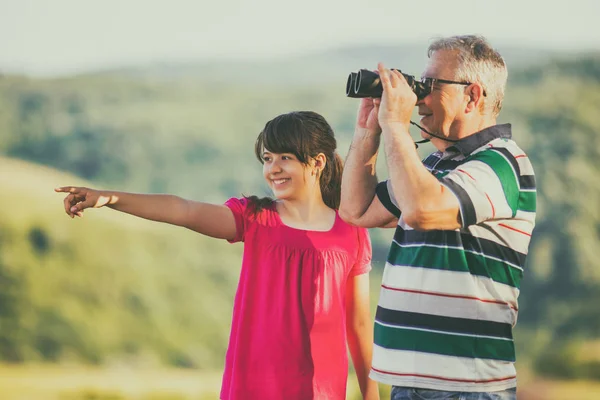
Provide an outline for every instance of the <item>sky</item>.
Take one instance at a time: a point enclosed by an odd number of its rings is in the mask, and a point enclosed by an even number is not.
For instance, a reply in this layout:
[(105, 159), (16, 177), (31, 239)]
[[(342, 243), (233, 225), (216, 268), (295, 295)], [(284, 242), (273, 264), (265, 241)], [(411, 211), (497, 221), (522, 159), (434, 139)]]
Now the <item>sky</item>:
[(573, 0), (558, 2), (535, 0), (436, 0), (407, 2), (400, 0), (212, 0), (0, 0), (0, 71), (49, 76), (154, 62), (209, 60), (217, 58), (241, 59), (272, 59), (359, 44), (398, 44), (429, 40), (434, 36), (472, 33), (485, 35), (493, 44), (535, 46), (553, 49), (600, 49), (600, 0)]

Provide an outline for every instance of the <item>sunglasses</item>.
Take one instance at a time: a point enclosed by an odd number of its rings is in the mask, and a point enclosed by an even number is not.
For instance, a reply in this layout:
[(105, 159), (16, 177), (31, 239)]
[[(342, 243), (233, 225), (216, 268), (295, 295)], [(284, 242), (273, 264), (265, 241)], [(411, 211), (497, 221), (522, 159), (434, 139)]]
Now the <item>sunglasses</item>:
[[(472, 84), (472, 82), (464, 82), (448, 80), (436, 78), (427, 77), (415, 82), (420, 87), (418, 91), (416, 91), (419, 100), (423, 99), (433, 91), (435, 84), (454, 84), (468, 86)], [(484, 88), (483, 92), (483, 96), (486, 96), (486, 92)]]

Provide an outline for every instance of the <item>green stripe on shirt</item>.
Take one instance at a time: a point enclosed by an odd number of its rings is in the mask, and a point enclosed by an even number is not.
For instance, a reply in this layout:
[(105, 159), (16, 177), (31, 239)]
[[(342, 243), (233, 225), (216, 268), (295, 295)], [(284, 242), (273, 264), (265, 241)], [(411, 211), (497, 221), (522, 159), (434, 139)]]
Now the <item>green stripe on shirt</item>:
[(518, 204), (518, 209), (522, 211), (531, 212), (536, 212), (536, 191), (521, 191), (520, 194)]
[(521, 280), (523, 276), (523, 271), (504, 262), (486, 257), (459, 249), (429, 246), (401, 247), (395, 242), (392, 245), (388, 258), (388, 262), (393, 265), (397, 265), (463, 272), (469, 272), (472, 274), (489, 278), (496, 282), (508, 285), (512, 287), (519, 288)]
[(514, 217), (517, 211), (519, 196), (519, 190), (518, 177), (516, 176), (511, 164), (503, 155), (495, 151), (490, 150), (486, 150), (475, 154), (467, 159), (470, 161), (480, 161), (488, 165), (496, 174), (502, 186), (505, 196), (507, 202), (512, 211), (512, 216)]
[(515, 362), (515, 351), (513, 341), (486, 337), (478, 337), (419, 330), (386, 326), (375, 322), (374, 341), (376, 345), (389, 349), (403, 350), (446, 355), (459, 357), (491, 359)]

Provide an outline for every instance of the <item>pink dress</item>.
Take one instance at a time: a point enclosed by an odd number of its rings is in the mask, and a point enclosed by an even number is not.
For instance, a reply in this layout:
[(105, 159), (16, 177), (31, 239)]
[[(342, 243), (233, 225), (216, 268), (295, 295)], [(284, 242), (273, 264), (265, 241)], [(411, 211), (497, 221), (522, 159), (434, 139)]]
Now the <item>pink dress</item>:
[(245, 245), (240, 279), (234, 303), (232, 325), (220, 397), (224, 400), (307, 400), (312, 399), (345, 400), (348, 369), (345, 324), (345, 293), (347, 278), (370, 271), (371, 261), (371, 244), (367, 230), (346, 224), (337, 214), (333, 228), (326, 232), (299, 230), (284, 225), (274, 207), (260, 212), (254, 216), (248, 210), (247, 200), (232, 198), (225, 203), (232, 211), (237, 225), (237, 236), (232, 242), (244, 241)]

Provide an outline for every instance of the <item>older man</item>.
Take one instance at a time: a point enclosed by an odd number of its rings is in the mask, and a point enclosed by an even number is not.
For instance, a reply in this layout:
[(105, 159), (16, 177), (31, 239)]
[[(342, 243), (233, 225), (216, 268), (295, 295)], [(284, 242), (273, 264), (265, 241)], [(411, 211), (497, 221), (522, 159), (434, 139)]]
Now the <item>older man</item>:
[[(400, 73), (378, 66), (384, 91), (381, 99), (362, 99), (358, 113), (355, 135), (344, 169), (340, 213), (346, 221), (365, 227), (397, 227), (384, 271), (375, 325), (375, 343), (371, 378), (393, 386), (391, 399), (516, 399), (515, 352), (512, 331), (517, 319), (519, 288), (535, 218), (535, 182), (532, 167), (526, 155), (511, 138), (511, 124), (498, 125), (495, 120), (501, 108), (508, 72), (503, 59), (481, 36), (458, 36), (435, 40), (428, 49), (429, 61), (421, 78), (428, 90), (419, 100)], [(438, 149), (421, 162), (408, 130), (412, 111), (416, 105), (421, 116), (422, 135)], [(375, 167), (380, 140), (383, 136), (389, 179), (378, 184)]]

